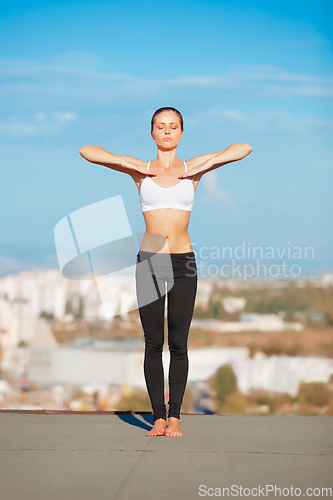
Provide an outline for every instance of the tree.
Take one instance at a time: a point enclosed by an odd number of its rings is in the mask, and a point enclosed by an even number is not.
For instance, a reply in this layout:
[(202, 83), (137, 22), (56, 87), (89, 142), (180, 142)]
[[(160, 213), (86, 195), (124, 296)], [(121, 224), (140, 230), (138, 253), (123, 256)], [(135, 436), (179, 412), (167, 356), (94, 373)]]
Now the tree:
[(54, 319), (54, 314), (52, 312), (48, 312), (43, 310), (40, 314), (39, 317), (52, 320)]
[(330, 392), (327, 384), (320, 382), (315, 382), (307, 383), (301, 382), (299, 388), (298, 394), (298, 398), (301, 403), (307, 403), (312, 405), (321, 407), (327, 405), (329, 401), (330, 397)]
[(141, 411), (151, 411), (151, 405), (148, 396), (147, 392), (143, 390), (137, 390), (133, 392), (128, 396), (123, 396), (120, 400), (117, 405), (117, 411), (128, 411), (128, 410), (140, 412)]
[(222, 405), (225, 403), (227, 395), (232, 394), (238, 390), (237, 384), (237, 380), (232, 368), (229, 364), (225, 364), (220, 367), (213, 378), (211, 384), (212, 389), (215, 391), (215, 398), (217, 404)]

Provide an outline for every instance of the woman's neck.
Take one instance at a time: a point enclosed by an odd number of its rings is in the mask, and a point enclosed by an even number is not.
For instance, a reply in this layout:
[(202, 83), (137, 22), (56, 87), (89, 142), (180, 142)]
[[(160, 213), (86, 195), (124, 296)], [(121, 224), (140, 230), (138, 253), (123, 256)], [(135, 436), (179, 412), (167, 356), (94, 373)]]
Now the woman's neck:
[(158, 150), (156, 161), (157, 161), (159, 165), (163, 168), (168, 169), (173, 165), (179, 161), (177, 157), (176, 151), (176, 147), (175, 149), (168, 151), (166, 151)]

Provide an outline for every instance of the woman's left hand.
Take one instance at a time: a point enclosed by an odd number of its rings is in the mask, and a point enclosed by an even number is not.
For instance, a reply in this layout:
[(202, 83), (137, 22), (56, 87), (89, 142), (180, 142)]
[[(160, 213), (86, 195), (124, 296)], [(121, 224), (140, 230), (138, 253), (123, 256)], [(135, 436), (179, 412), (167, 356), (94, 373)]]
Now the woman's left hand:
[(197, 167), (193, 168), (188, 169), (187, 173), (182, 174), (177, 177), (180, 179), (186, 178), (188, 177), (192, 177), (197, 174), (200, 173), (201, 170)]

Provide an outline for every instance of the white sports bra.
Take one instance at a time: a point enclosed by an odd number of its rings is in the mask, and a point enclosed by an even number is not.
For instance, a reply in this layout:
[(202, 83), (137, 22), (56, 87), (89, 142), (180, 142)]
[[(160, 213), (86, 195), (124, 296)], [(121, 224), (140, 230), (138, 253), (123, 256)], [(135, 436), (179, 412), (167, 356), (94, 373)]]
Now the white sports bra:
[[(192, 210), (194, 195), (195, 190), (192, 181), (190, 177), (181, 179), (176, 185), (168, 188), (161, 187), (154, 182), (150, 176), (146, 175), (141, 185), (139, 196), (141, 208), (143, 212), (162, 208), (174, 208), (188, 211)], [(184, 160), (185, 171), (187, 174), (187, 167)], [(149, 170), (150, 160), (146, 169)]]

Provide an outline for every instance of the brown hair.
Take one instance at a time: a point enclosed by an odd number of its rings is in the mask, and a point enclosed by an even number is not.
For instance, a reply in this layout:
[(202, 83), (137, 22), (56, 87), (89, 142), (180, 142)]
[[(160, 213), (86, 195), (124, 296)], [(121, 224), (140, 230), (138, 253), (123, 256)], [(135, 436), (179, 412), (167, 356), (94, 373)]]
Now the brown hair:
[(158, 109), (154, 112), (154, 113), (151, 120), (151, 131), (153, 130), (154, 120), (156, 116), (157, 115), (161, 112), (165, 111), (169, 111), (169, 110), (173, 111), (178, 114), (178, 115), (180, 119), (181, 127), (182, 132), (184, 130), (183, 125), (183, 117), (182, 115), (176, 108), (172, 107), (163, 107)]

